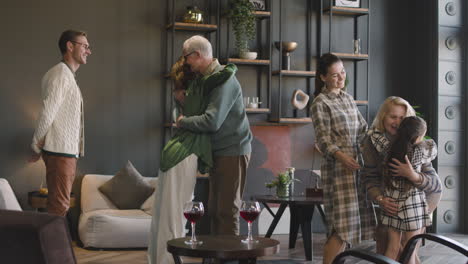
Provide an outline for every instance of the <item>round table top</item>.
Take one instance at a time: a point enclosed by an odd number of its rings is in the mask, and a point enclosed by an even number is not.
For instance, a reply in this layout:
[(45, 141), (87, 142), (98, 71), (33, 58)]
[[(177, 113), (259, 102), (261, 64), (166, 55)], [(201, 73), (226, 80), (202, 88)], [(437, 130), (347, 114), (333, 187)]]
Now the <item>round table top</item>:
[(319, 204), (323, 203), (323, 198), (321, 197), (309, 197), (303, 196), (281, 197), (276, 196), (272, 195), (259, 195), (261, 196), (256, 196), (253, 198), (260, 202), (267, 203), (283, 203), (299, 205), (304, 205)]
[(203, 258), (236, 259), (256, 258), (263, 256), (272, 255), (278, 253), (280, 248), (279, 241), (273, 239), (261, 237), (255, 237), (253, 238), (259, 241), (255, 243), (244, 243), (240, 240), (245, 239), (246, 236), (197, 236), (197, 240), (202, 241), (202, 245), (194, 245), (194, 246), (183, 243), (191, 238), (187, 237), (173, 239), (167, 242), (167, 249), (169, 252), (179, 256), (185, 256)]

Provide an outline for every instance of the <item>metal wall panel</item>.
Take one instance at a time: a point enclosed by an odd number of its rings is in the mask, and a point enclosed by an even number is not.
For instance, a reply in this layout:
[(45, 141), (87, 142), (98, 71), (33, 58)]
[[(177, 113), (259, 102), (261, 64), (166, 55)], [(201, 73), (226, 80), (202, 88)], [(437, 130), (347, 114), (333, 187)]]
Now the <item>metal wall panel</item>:
[(439, 165), (447, 165), (458, 166), (463, 164), (463, 153), (464, 143), (462, 138), (462, 134), (458, 132), (442, 131), (439, 130), (438, 155), (438, 159)]
[(439, 171), (438, 171), (442, 184), (442, 189), (443, 193), (442, 196), (444, 200), (456, 201), (460, 199), (461, 182), (460, 180), (462, 176), (461, 174), (464, 170), (464, 167), (460, 167), (452, 166), (448, 167), (444, 166), (439, 166)]
[(461, 43), (461, 38), (462, 34), (461, 29), (450, 27), (442, 27), (442, 25), (439, 29), (439, 59), (443, 60), (458, 61), (462, 60), (462, 52), (460, 47)]
[(459, 62), (455, 62), (439, 61), (439, 79), (438, 83), (439, 91), (439, 95), (445, 95), (458, 96), (462, 94), (462, 64)]
[(440, 233), (448, 233), (459, 232), (460, 221), (461, 217), (461, 207), (459, 202), (455, 201), (441, 201), (438, 206), (437, 221), (437, 231)]
[(462, 131), (463, 128), (462, 123), (465, 117), (463, 112), (462, 99), (461, 97), (457, 97), (439, 96), (439, 110), (438, 112), (439, 130)]
[(449, 26), (461, 26), (462, 24), (463, 18), (462, 20), (461, 0), (440, 0), (439, 3), (439, 23), (440, 25)]

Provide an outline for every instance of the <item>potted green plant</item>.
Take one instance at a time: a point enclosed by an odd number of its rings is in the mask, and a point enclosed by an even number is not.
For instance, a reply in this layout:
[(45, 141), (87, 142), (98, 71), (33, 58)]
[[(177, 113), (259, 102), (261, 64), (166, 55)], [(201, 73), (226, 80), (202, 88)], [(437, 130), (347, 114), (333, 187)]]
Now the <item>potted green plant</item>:
[(288, 172), (281, 172), (283, 173), (278, 173), (277, 177), (272, 181), (271, 182), (266, 184), (266, 188), (271, 188), (276, 187), (276, 195), (279, 197), (289, 197), (289, 187), (294, 180), (299, 181), (296, 179), (291, 178), (291, 177)]
[(256, 52), (249, 52), (249, 41), (254, 39), (256, 31), (255, 27), (256, 23), (256, 18), (253, 12), (254, 10), (254, 5), (248, 0), (230, 0), (230, 4), (229, 17), (232, 21), (235, 38), (235, 45), (240, 57), (248, 59), (255, 59), (257, 55)]

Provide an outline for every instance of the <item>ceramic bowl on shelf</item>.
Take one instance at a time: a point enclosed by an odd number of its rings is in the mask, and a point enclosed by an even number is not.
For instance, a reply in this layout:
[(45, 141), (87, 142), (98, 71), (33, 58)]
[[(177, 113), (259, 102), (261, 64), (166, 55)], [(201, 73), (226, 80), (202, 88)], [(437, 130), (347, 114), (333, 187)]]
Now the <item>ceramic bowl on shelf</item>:
[(257, 58), (257, 52), (241, 52), (239, 55), (240, 58), (243, 59), (253, 60)]

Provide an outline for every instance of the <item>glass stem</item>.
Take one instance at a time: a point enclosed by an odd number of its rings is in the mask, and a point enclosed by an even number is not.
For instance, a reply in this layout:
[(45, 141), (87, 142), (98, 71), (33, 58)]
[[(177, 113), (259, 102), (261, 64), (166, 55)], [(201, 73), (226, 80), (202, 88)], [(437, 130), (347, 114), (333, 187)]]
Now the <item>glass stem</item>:
[(191, 234), (191, 241), (194, 242), (196, 241), (195, 230), (195, 222), (191, 222), (192, 233)]
[(252, 233), (252, 222), (249, 221), (248, 224), (248, 236), (247, 240), (251, 241), (253, 240)]

